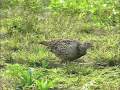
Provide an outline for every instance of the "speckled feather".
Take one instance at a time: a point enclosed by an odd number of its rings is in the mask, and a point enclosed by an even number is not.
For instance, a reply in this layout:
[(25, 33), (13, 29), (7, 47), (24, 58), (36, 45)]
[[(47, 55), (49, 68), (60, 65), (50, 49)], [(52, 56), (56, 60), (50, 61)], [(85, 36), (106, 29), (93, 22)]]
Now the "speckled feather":
[(78, 41), (76, 40), (54, 40), (50, 41), (43, 41), (39, 43), (42, 44), (48, 47), (52, 53), (53, 53), (63, 61), (61, 62), (72, 61), (79, 58), (84, 55), (85, 55), (87, 50), (90, 46), (91, 45), (85, 46), (84, 44), (86, 43), (82, 44)]

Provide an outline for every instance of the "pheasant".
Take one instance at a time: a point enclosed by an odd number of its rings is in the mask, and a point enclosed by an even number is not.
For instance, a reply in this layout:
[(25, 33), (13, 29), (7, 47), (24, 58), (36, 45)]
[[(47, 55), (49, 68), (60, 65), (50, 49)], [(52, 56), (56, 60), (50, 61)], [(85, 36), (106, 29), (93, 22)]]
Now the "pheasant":
[(49, 41), (41, 41), (40, 44), (47, 46), (48, 49), (63, 61), (60, 63), (66, 62), (66, 63), (70, 61), (73, 61), (83, 56), (87, 53), (87, 49), (91, 47), (92, 45), (92, 44), (88, 42), (84, 42), (82, 45), (79, 41), (75, 40), (53, 40)]

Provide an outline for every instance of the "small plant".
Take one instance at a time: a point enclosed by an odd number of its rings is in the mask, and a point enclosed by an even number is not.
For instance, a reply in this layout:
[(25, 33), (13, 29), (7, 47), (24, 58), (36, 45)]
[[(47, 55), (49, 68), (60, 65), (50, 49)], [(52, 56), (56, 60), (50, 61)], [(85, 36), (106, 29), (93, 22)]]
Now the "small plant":
[(42, 66), (43, 68), (47, 68), (49, 64), (48, 60), (47, 59), (43, 59), (42, 62)]
[(12, 81), (13, 79), (12, 84), (14, 83), (15, 86), (13, 87), (17, 89), (17, 90), (20, 89), (26, 89), (35, 88), (39, 88), (36, 90), (47, 90), (52, 87), (54, 86), (53, 80), (49, 80), (49, 78), (43, 79), (45, 78), (47, 74), (41, 71), (40, 72), (36, 71), (38, 72), (35, 71), (31, 68), (28, 69), (24, 68), (21, 66), (17, 64), (13, 65), (10, 65), (8, 69), (5, 74), (5, 75), (9, 76), (9, 77)]
[(48, 90), (54, 86), (54, 83), (53, 82), (49, 80), (50, 81), (46, 80), (36, 80), (36, 83), (35, 81), (37, 88), (37, 90)]

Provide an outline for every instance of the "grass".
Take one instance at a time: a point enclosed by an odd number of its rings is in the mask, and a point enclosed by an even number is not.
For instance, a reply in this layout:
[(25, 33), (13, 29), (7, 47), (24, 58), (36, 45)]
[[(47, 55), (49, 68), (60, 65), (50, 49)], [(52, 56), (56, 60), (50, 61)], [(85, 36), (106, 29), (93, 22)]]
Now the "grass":
[[(19, 2), (6, 0), (7, 1), (3, 1), (2, 7), (0, 9), (1, 13), (0, 20), (0, 43), (1, 47), (0, 52), (1, 56), (0, 61), (0, 90), (50, 90), (48, 89), (57, 90), (61, 89), (64, 90), (119, 90), (120, 88), (120, 39), (119, 35), (120, 33), (118, 17), (119, 17), (118, 13), (118, 7), (117, 0), (114, 1), (108, 0), (108, 3), (103, 0), (100, 3), (96, 0), (92, 3), (94, 8), (88, 8), (89, 4), (86, 2), (79, 2), (80, 4), (71, 1), (73, 4), (69, 4), (70, 0), (66, 1), (61, 7), (61, 3), (50, 0), (53, 2), (45, 3), (41, 2), (37, 3), (32, 3), (37, 0), (28, 1), (24, 1), (18, 0)], [(93, 43), (94, 47), (88, 50), (87, 54), (76, 62), (72, 62), (67, 65), (62, 65), (58, 62), (60, 61), (54, 54), (50, 52), (43, 46), (38, 44), (41, 41), (46, 40), (50, 40), (52, 39), (73, 39), (78, 40), (81, 42), (89, 41)], [(93, 16), (93, 18), (89, 17), (88, 11), (90, 11)], [(104, 8), (99, 6), (105, 4), (107, 5)], [(83, 13), (79, 12), (82, 7)], [(108, 14), (111, 16), (108, 19)], [(74, 4), (78, 6), (74, 7)], [(59, 6), (54, 6), (57, 4)], [(117, 18), (112, 18), (115, 16)], [(87, 63), (85, 65), (82, 63)], [(106, 13), (102, 11), (108, 12)], [(98, 6), (97, 8), (96, 3)], [(99, 12), (96, 11), (99, 10)]]

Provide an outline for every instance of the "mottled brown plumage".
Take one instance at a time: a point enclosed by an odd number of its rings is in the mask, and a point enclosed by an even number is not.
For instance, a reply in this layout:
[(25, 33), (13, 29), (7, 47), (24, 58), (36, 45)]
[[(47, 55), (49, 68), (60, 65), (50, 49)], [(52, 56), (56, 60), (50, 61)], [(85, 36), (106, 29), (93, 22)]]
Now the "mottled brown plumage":
[(82, 44), (78, 41), (76, 40), (54, 40), (50, 41), (43, 41), (39, 43), (48, 47), (52, 53), (53, 53), (62, 60), (62, 62), (72, 61), (81, 57), (85, 55), (88, 48), (90, 48), (92, 46), (91, 43), (86, 42)]

